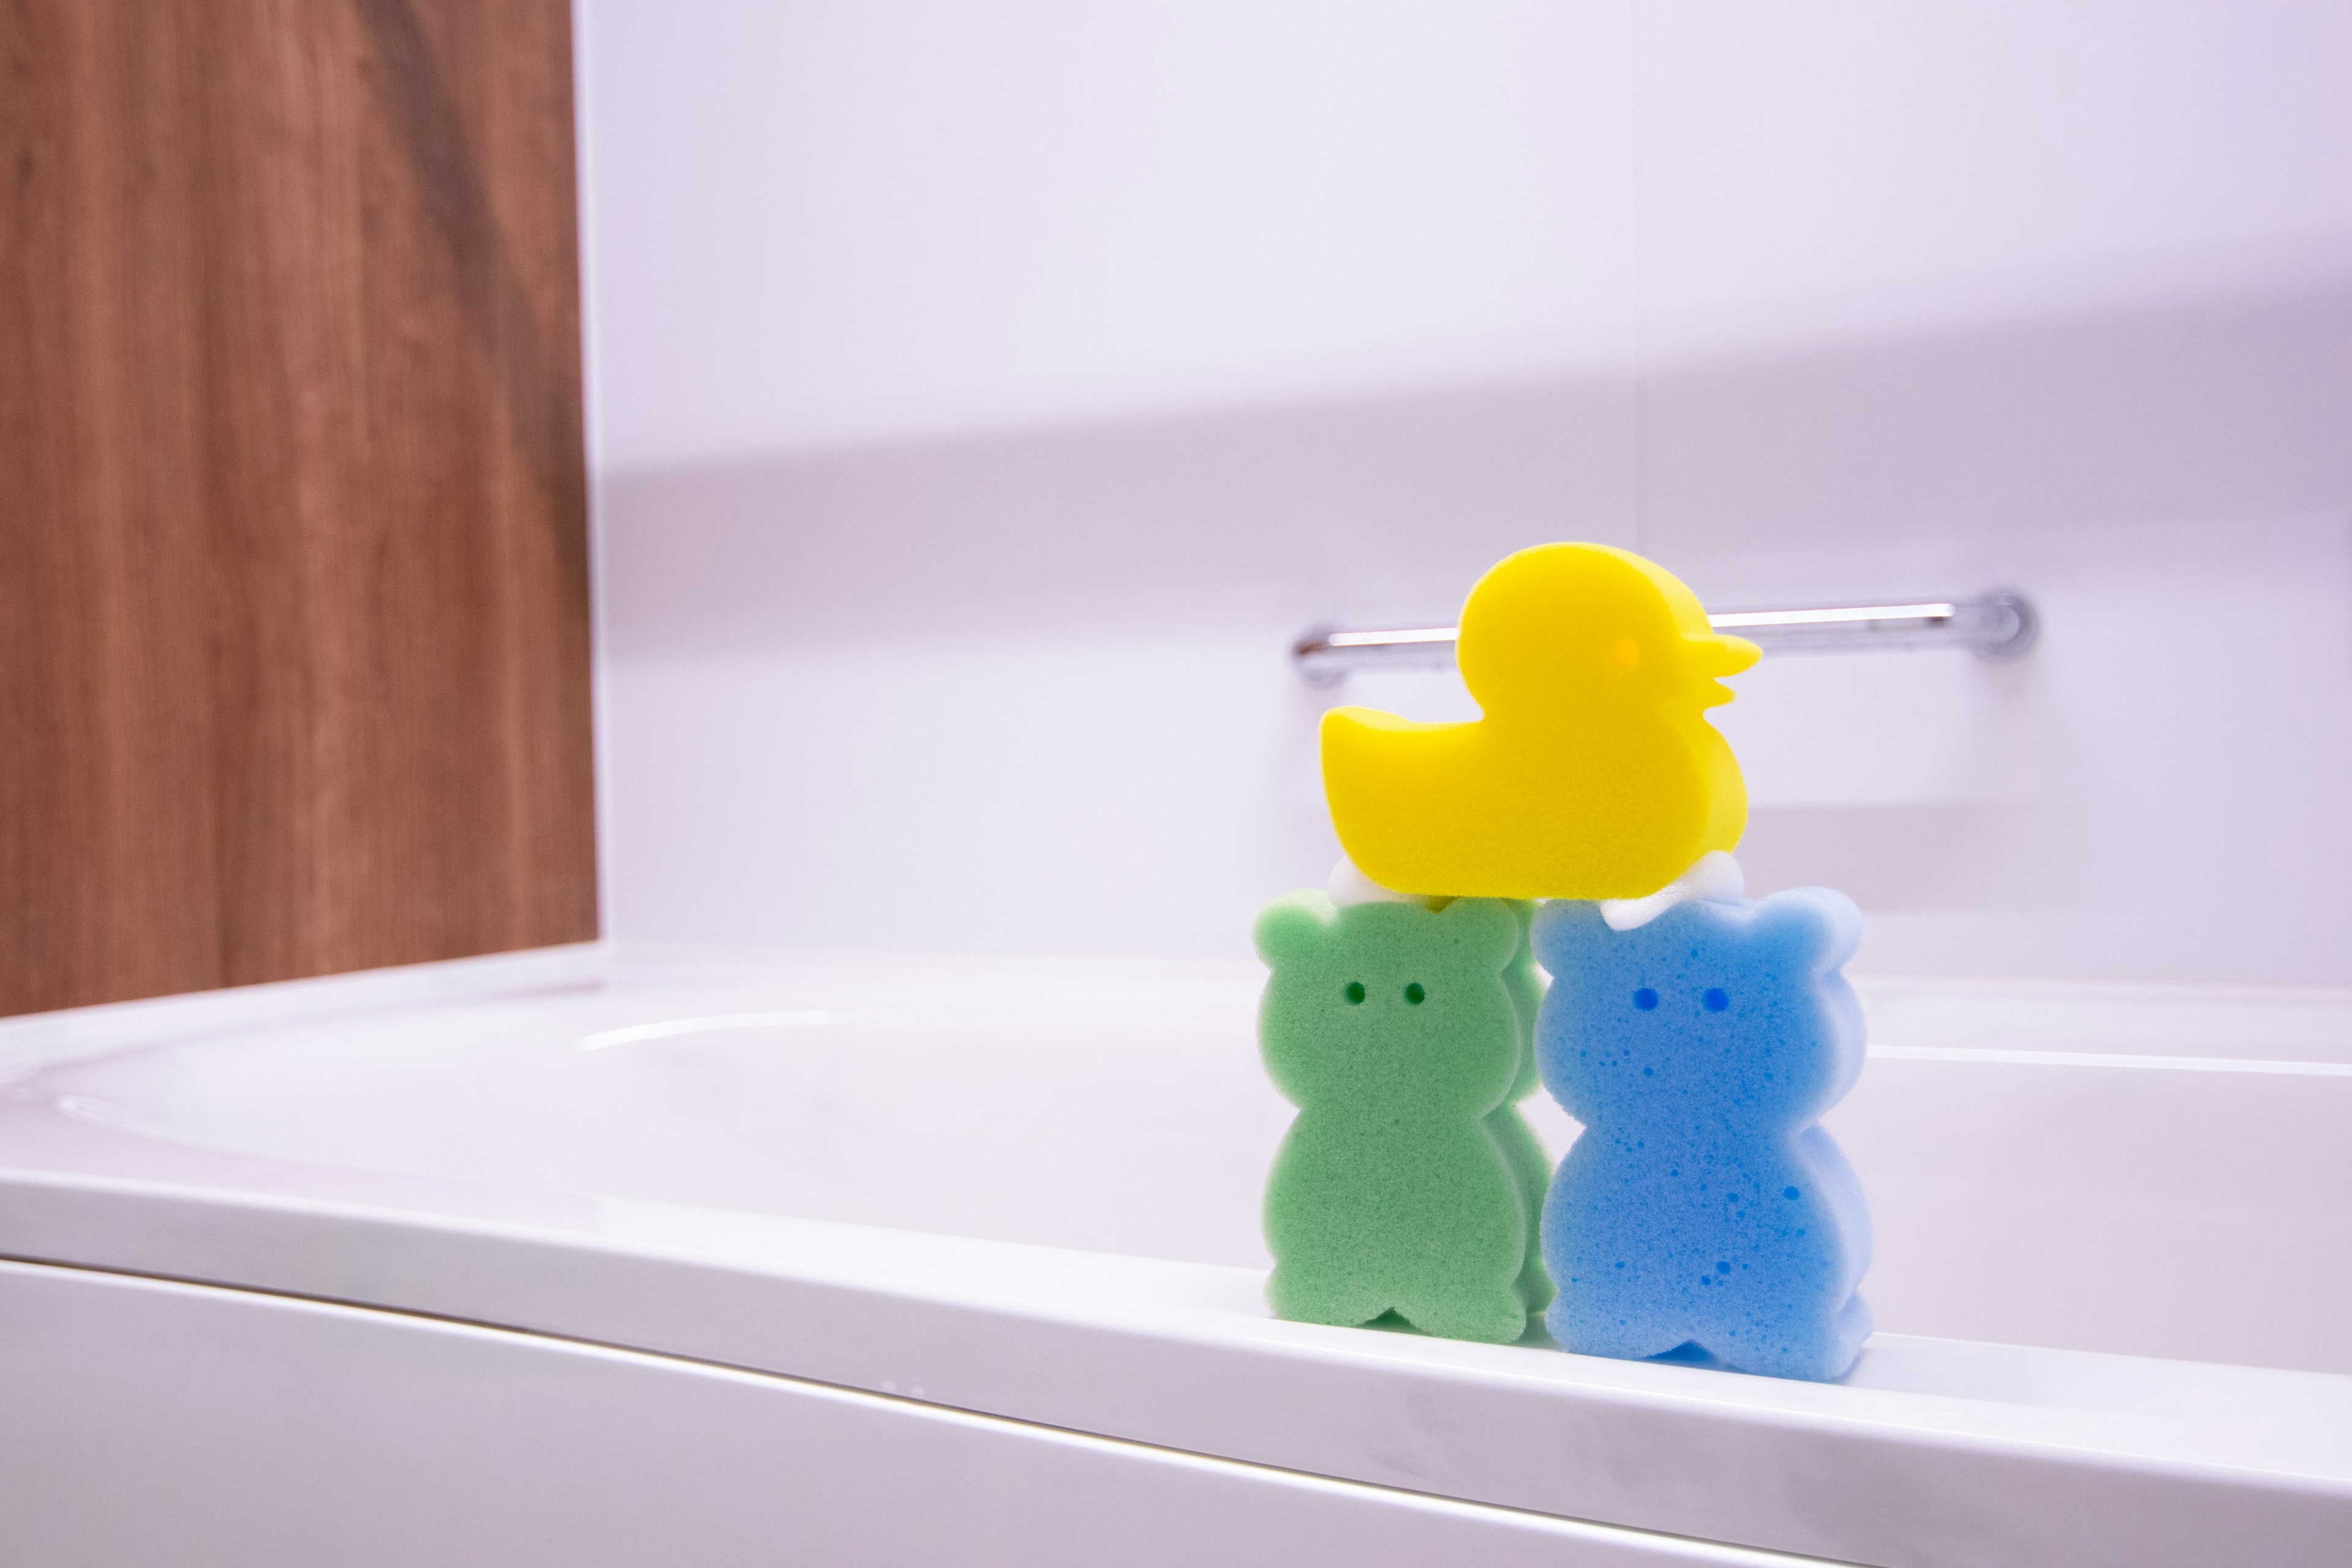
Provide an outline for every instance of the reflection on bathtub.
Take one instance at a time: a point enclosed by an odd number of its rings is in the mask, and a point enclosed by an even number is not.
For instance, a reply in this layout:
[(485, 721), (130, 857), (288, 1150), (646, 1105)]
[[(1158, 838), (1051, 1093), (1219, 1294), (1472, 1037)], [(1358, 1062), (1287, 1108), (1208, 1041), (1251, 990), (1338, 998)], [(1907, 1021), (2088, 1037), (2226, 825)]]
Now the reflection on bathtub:
[(581, 1049), (598, 1050), (645, 1040), (694, 1034), (833, 1023), (835, 1015), (826, 1011), (793, 1011), (705, 1016), (668, 1020), (597, 1032), (582, 1037)]

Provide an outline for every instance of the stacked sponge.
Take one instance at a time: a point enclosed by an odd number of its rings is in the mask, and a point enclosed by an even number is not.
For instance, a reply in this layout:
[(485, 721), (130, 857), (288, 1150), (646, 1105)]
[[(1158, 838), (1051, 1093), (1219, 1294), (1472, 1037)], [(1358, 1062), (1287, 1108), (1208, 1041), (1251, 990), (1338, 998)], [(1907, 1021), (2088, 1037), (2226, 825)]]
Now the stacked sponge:
[(1268, 1179), (1265, 1230), (1277, 1260), (1268, 1294), (1279, 1315), (1308, 1321), (1358, 1325), (1393, 1311), (1431, 1334), (1476, 1340), (1516, 1341), (1549, 1293), (1529, 1240), (1549, 1171), (1530, 1134), (1509, 1100), (1529, 1064), (1526, 1031), (1507, 975), (1527, 950), (1524, 922), (1511, 904), (1491, 900), (1454, 900), (1440, 910), (1389, 900), (1336, 907), (1326, 893), (1309, 890), (1277, 900), (1257, 921), (1256, 946), (1273, 972), (1259, 1009), (1260, 1048), (1277, 1088), (1301, 1109)]
[(1864, 1062), (1860, 1005), (1838, 971), (1860, 938), (1860, 915), (1849, 900), (1826, 889), (1799, 889), (1756, 902), (1685, 902), (1633, 931), (1612, 931), (1590, 902), (1549, 903), (1535, 922), (1536, 948), (1556, 980), (1538, 1030), (1544, 1084), (1584, 1129), (1554, 1177), (1542, 1217), (1542, 1249), (1561, 1287), (1548, 1323), (1561, 1345), (1584, 1353), (1642, 1358), (1694, 1344), (1739, 1370), (1819, 1380), (1844, 1373), (1872, 1326), (1856, 1287), (1870, 1260), (1869, 1220), (1857, 1178), (1817, 1119), (1849, 1090)]
[[(1486, 716), (1470, 724), (1423, 725), (1360, 709), (1334, 710), (1323, 725), (1326, 791), (1348, 859), (1329, 893), (1289, 894), (1260, 916), (1256, 946), (1272, 971), (1260, 1012), (1260, 1045), (1274, 1082), (1300, 1110), (1266, 1187), (1271, 1305), (1284, 1318), (1356, 1325), (1392, 1313), (1433, 1335), (1511, 1342), (1540, 1310), (1561, 1345), (1586, 1353), (1644, 1357), (1695, 1343), (1736, 1368), (1818, 1379), (1843, 1373), (1870, 1327), (1854, 1286), (1868, 1263), (1868, 1225), (1857, 1182), (1816, 1120), (1850, 1085), (1861, 1061), (1861, 1016), (1837, 971), (1859, 937), (1859, 916), (1842, 896), (1811, 889), (1748, 905), (1727, 862), (1747, 815), (1737, 762), (1703, 711), (1730, 698), (1716, 679), (1753, 662), (1753, 647), (1713, 633), (1695, 595), (1654, 564), (1605, 545), (1559, 544), (1518, 552), (1481, 580), (1462, 616), (1460, 664)], [(1516, 1107), (1537, 1085), (1542, 1082), (1587, 1128), (1558, 1173)], [(1547, 998), (1538, 957), (1556, 977)]]

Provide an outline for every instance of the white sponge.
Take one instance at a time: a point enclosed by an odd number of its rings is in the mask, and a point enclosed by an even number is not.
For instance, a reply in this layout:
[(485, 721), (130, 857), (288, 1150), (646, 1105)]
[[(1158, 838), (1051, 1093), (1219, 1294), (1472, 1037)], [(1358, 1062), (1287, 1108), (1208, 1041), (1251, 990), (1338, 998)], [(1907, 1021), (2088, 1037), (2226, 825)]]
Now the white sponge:
[(1334, 906), (1340, 908), (1376, 902), (1405, 903), (1433, 909), (1446, 900), (1395, 891), (1370, 880), (1344, 852), (1328, 876), (1326, 889)]
[(1735, 858), (1728, 851), (1714, 850), (1702, 855), (1688, 869), (1660, 891), (1639, 899), (1600, 900), (1598, 908), (1608, 929), (1620, 932), (1636, 930), (1682, 902), (1738, 903), (1745, 898), (1745, 877)]

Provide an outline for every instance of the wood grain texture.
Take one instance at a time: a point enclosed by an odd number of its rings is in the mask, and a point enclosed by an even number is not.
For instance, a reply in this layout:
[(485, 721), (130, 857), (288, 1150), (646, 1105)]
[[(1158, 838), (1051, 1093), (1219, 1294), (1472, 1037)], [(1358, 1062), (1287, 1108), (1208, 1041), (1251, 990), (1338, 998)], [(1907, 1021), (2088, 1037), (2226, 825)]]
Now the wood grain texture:
[(569, 8), (558, 0), (0, 0), (0, 1011), (11, 1013), (583, 940), (595, 934), (588, 605)]

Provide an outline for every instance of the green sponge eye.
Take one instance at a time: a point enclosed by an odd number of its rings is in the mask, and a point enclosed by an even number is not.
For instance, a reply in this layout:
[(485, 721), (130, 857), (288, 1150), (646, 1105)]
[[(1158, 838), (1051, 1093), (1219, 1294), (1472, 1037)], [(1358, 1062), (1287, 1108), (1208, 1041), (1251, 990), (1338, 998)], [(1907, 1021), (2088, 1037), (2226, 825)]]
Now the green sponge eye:
[(1404, 989), (1405, 999), (1410, 1004), (1418, 1005), (1425, 1000), (1426, 993), (1423, 985), (1418, 983), (1411, 983)]
[(1346, 986), (1344, 994), (1347, 1001), (1351, 1005), (1360, 1004), (1366, 997), (1366, 988), (1360, 982), (1351, 982)]

